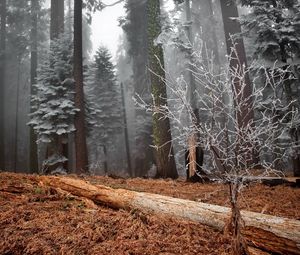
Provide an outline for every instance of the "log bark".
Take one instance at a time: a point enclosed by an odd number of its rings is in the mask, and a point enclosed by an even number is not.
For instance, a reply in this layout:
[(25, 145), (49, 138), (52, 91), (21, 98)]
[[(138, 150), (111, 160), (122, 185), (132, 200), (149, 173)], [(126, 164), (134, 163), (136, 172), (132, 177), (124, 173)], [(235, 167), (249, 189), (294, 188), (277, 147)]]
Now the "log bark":
[[(161, 213), (170, 216), (189, 220), (209, 226), (222, 231), (229, 219), (231, 210), (225, 207), (180, 199), (154, 194), (132, 191), (121, 189), (114, 189), (100, 185), (92, 185), (82, 180), (75, 179), (64, 177), (40, 177), (42, 182), (47, 185), (67, 191), (74, 195), (85, 197), (99, 204), (103, 204), (113, 208), (133, 209), (137, 208), (144, 211), (152, 213)], [(242, 232), (248, 244), (249, 245), (270, 253), (281, 254), (300, 254), (300, 221), (247, 211), (241, 212), (245, 225)]]

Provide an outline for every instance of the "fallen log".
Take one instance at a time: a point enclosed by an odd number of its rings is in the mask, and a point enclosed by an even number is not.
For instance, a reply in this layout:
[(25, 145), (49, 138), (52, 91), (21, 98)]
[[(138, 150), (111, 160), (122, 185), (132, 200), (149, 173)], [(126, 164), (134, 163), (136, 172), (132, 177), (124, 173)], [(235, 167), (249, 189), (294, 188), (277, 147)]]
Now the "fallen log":
[[(44, 184), (67, 191), (74, 195), (85, 197), (99, 204), (103, 204), (113, 208), (133, 209), (137, 208), (141, 210), (153, 213), (161, 213), (169, 216), (186, 219), (212, 227), (219, 230), (223, 229), (230, 216), (230, 208), (175, 198), (154, 194), (132, 191), (121, 189), (114, 189), (100, 185), (92, 185), (82, 180), (63, 177), (42, 176), (41, 180)], [(270, 253), (281, 254), (300, 254), (300, 221), (247, 211), (241, 212), (245, 225), (243, 231), (243, 235), (249, 245)]]

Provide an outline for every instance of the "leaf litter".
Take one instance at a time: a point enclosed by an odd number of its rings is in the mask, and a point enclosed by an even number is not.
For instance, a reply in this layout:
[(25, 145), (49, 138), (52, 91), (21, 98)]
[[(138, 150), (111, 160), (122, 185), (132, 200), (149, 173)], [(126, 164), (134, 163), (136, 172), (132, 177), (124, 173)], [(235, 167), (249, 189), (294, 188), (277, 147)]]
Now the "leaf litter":
[[(203, 225), (191, 222), (158, 215), (150, 214), (137, 210), (116, 210), (95, 204), (89, 200), (74, 196), (64, 191), (43, 186), (35, 175), (29, 175), (9, 173), (0, 173), (0, 254), (92, 254), (133, 255), (210, 254), (222, 255), (230, 254), (230, 241), (222, 233)], [(170, 196), (226, 206), (229, 206), (227, 186), (219, 184), (188, 183), (182, 180), (156, 180), (136, 178), (132, 179), (119, 179), (104, 177), (87, 176), (83, 178), (96, 185), (106, 185), (116, 188), (124, 188), (137, 191), (150, 192)], [(269, 187), (264, 185), (256, 184), (245, 188), (241, 196), (241, 207), (244, 209), (297, 219), (300, 219), (300, 189), (284, 186)]]

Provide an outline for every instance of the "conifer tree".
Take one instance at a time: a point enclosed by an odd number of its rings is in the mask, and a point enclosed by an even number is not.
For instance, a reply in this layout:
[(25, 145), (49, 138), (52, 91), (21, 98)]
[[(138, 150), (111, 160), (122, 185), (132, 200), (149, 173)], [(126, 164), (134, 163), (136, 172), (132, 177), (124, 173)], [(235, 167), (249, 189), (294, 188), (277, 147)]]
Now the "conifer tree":
[[(128, 45), (127, 53), (130, 57), (132, 68), (133, 73), (132, 78), (133, 93), (137, 94), (150, 104), (151, 96), (151, 90), (147, 66), (148, 61), (147, 36), (147, 1), (127, 0), (125, 4), (126, 14), (126, 20), (121, 24), (123, 29), (125, 32)], [(135, 176), (144, 176), (149, 170), (153, 162), (153, 154), (150, 146), (148, 145), (152, 143), (152, 125), (151, 116), (144, 111), (136, 107), (135, 112), (135, 119), (134, 123), (135, 133), (134, 140), (135, 142), (133, 152), (133, 159), (134, 157), (133, 165), (134, 169), (133, 170)]]
[(56, 171), (66, 171), (63, 168), (63, 163), (67, 161), (67, 158), (63, 156), (62, 144), (67, 142), (67, 135), (75, 131), (75, 128), (73, 123), (75, 114), (79, 111), (74, 107), (74, 82), (72, 72), (72, 56), (72, 46), (68, 38), (63, 37), (52, 41), (49, 53), (42, 63), (38, 71), (35, 88), (36, 92), (32, 99), (32, 102), (34, 106), (32, 115), (30, 114), (31, 120), (29, 123), (33, 128), (37, 134), (38, 138), (38, 142), (48, 144), (49, 151), (48, 156), (43, 163), (43, 172)]
[[(107, 48), (100, 46), (95, 54), (94, 61), (89, 68), (87, 80), (87, 98), (89, 102), (89, 112), (92, 112), (93, 125), (91, 134), (93, 146), (97, 148), (98, 146), (102, 147), (105, 152), (108, 153), (111, 146), (114, 145), (114, 135), (121, 132), (123, 123), (122, 118), (122, 113), (121, 90), (119, 85), (116, 81), (115, 68), (111, 60), (111, 56)], [(107, 165), (105, 171), (108, 172)]]
[(277, 1), (269, 0), (260, 1), (248, 0), (241, 0), (242, 5), (245, 6), (251, 7), (251, 12), (248, 14), (241, 17), (241, 24), (243, 25), (244, 31), (243, 35), (253, 37), (255, 38), (255, 52), (253, 57), (257, 59), (259, 58), (268, 61), (272, 65), (274, 61), (281, 61), (285, 63), (289, 60), (295, 59), (295, 57), (299, 57), (299, 52), (300, 40), (298, 39), (300, 34), (300, 13), (299, 9), (300, 5), (299, 1), (295, 0), (288, 0), (290, 1), (282, 0)]
[[(244, 81), (240, 79), (243, 69), (248, 69), (247, 62), (246, 53), (244, 45), (243, 38), (233, 38), (233, 35), (241, 33), (241, 27), (239, 23), (235, 20), (239, 17), (238, 10), (237, 6), (235, 2), (231, 0), (225, 0), (220, 2), (224, 27), (226, 45), (227, 51), (227, 55), (231, 57), (229, 59), (229, 64), (232, 69), (235, 70), (236, 74), (232, 74), (232, 83), (233, 99), (236, 105), (245, 100), (243, 107), (236, 112), (236, 118), (239, 125), (241, 129), (246, 129), (248, 125), (253, 125), (254, 121), (254, 113), (252, 105), (251, 97), (252, 87), (250, 78), (248, 73), (246, 71), (245, 77), (243, 77)], [(254, 147), (252, 155), (245, 155), (249, 161), (258, 161), (258, 155), (256, 155), (256, 150)]]
[[(254, 53), (252, 57), (267, 67), (272, 67), (274, 63), (281, 68), (287, 71), (285, 79), (282, 89), (285, 99), (286, 105), (289, 105), (289, 111), (300, 109), (300, 101), (297, 92), (300, 86), (299, 82), (300, 72), (299, 74), (300, 38), (300, 4), (298, 0), (280, 0), (276, 1), (270, 0), (259, 1), (249, 0), (240, 0), (243, 6), (251, 7), (250, 13), (241, 17), (240, 21), (244, 29), (242, 35), (250, 37), (254, 40)], [(293, 150), (292, 154), (294, 174), (296, 176), (300, 176), (300, 154), (299, 147), (300, 125), (293, 125), (290, 130), (290, 135), (293, 142), (296, 146)], [(277, 109), (279, 113), (282, 110)]]

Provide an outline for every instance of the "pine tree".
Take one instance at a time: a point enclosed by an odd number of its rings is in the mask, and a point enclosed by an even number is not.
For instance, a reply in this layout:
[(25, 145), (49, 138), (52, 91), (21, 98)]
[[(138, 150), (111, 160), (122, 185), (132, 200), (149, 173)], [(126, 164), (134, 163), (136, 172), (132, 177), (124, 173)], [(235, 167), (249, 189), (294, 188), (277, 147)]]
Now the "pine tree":
[(79, 111), (74, 107), (74, 82), (72, 74), (72, 56), (72, 46), (68, 38), (64, 37), (52, 41), (51, 48), (48, 55), (41, 65), (38, 71), (35, 88), (36, 90), (36, 94), (32, 99), (34, 110), (32, 114), (30, 114), (31, 120), (29, 123), (38, 135), (38, 142), (49, 144), (49, 149), (48, 156), (43, 163), (43, 171), (46, 172), (50, 169), (52, 171), (65, 171), (63, 168), (63, 163), (68, 159), (62, 155), (62, 143), (67, 142), (67, 135), (75, 131), (75, 128), (73, 123), (75, 114)]
[(255, 38), (255, 49), (254, 58), (259, 59), (263, 59), (267, 61), (272, 65), (274, 61), (281, 61), (285, 64), (289, 59), (291, 60), (299, 57), (299, 52), (300, 40), (298, 39), (300, 34), (300, 11), (299, 13), (300, 3), (296, 0), (288, 0), (290, 1), (282, 0), (277, 1), (269, 0), (260, 1), (254, 0), (242, 0), (241, 2), (243, 6), (251, 7), (251, 12), (248, 14), (241, 17), (241, 24), (243, 25), (244, 31), (243, 35), (253, 37)]
[[(297, 93), (300, 88), (299, 71), (300, 26), (300, 4), (298, 0), (280, 0), (276, 1), (270, 0), (259, 1), (251, 0), (241, 0), (242, 5), (251, 7), (251, 12), (241, 17), (240, 21), (244, 29), (243, 35), (253, 38), (255, 42), (253, 58), (259, 61), (268, 67), (272, 67), (274, 63), (287, 71), (285, 79), (282, 89), (285, 99), (286, 105), (289, 105), (289, 111), (295, 110), (299, 111), (300, 107), (300, 101)], [(300, 154), (299, 147), (300, 125), (295, 125), (289, 129), (293, 145), (296, 144), (296, 147), (292, 153), (294, 174), (296, 176), (300, 176)]]
[[(251, 94), (252, 90), (251, 81), (248, 73), (246, 72), (242, 80), (240, 78), (244, 68), (247, 70), (247, 61), (243, 38), (236, 38), (231, 37), (236, 34), (241, 33), (241, 27), (239, 23), (235, 20), (239, 17), (237, 5), (234, 1), (229, 1), (225, 0), (220, 2), (223, 22), (224, 26), (225, 38), (227, 49), (227, 54), (229, 57), (229, 64), (231, 69), (235, 71), (238, 75), (232, 75), (232, 82), (233, 100), (235, 101), (235, 105), (239, 105), (240, 103), (244, 101), (243, 107), (236, 112), (236, 118), (240, 129), (247, 128), (248, 124), (253, 126), (254, 114), (251, 98)], [(255, 152), (255, 148), (252, 150), (254, 151), (252, 155), (244, 155), (250, 161), (258, 161), (258, 156)]]
[[(89, 68), (87, 83), (87, 93), (90, 106), (96, 114), (92, 114), (96, 122), (91, 132), (92, 142), (95, 147), (101, 146), (106, 153), (110, 147), (114, 145), (114, 135), (121, 132), (123, 123), (122, 116), (122, 111), (121, 92), (120, 87), (116, 81), (115, 68), (111, 60), (111, 56), (107, 48), (100, 46), (95, 55), (93, 64)], [(107, 165), (105, 171), (108, 172)]]

